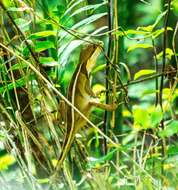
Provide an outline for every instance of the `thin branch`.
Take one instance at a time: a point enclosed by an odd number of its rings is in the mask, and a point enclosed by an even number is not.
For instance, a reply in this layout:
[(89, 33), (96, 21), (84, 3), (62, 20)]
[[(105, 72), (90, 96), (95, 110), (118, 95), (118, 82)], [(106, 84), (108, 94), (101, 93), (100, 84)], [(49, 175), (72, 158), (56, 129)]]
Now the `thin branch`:
[[(125, 87), (135, 84), (136, 84), (150, 80), (163, 76), (167, 75), (168, 74), (175, 73), (178, 71), (176, 70), (172, 71), (168, 71), (163, 73), (159, 73), (154, 75), (148, 76), (150, 77), (144, 77), (146, 78), (131, 81), (123, 85)], [(118, 88), (122, 87), (120, 86), (116, 87)]]
[[(153, 50), (155, 62), (155, 68), (157, 74), (158, 72), (158, 61), (156, 55), (157, 55), (157, 51), (155, 45), (153, 37), (152, 40)], [(155, 81), (156, 94), (155, 105), (157, 106), (159, 99), (159, 90), (158, 92), (159, 88), (158, 84), (159, 86), (158, 81), (159, 83), (158, 78), (156, 78)]]
[[(146, 81), (153, 80), (153, 79), (161, 77), (163, 74), (165, 76), (166, 75), (174, 73), (177, 73), (178, 70), (174, 69), (176, 70), (170, 71), (165, 71), (164, 73), (160, 73), (152, 75), (151, 76), (136, 80), (130, 81), (124, 84), (123, 85), (124, 88), (128, 87), (128, 86), (141, 83)], [(118, 85), (117, 88), (117, 90), (120, 90), (122, 86), (120, 85)], [(107, 90), (103, 90), (103, 91), (100, 92), (102, 93), (107, 92), (105, 91)], [(108, 91), (112, 91), (112, 89), (108, 89)]]

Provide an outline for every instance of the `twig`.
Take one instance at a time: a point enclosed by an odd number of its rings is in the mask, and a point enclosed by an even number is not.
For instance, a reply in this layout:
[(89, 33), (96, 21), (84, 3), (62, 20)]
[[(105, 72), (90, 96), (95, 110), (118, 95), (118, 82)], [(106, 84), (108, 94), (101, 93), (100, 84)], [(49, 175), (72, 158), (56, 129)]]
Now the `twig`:
[[(158, 65), (157, 52), (153, 36), (151, 37), (153, 48), (153, 50), (155, 62), (155, 66), (156, 74), (158, 74)], [(159, 102), (159, 82), (158, 78), (155, 78), (155, 89), (156, 91), (155, 96), (156, 96), (155, 101), (155, 106), (157, 106)], [(155, 162), (153, 158), (152, 167), (152, 173), (154, 176), (155, 170)], [(153, 156), (156, 151), (154, 146), (153, 149), (151, 153), (151, 157)], [(155, 145), (156, 141), (153, 137), (153, 142)], [(151, 133), (154, 134), (154, 130), (151, 130)]]
[[(153, 37), (152, 40), (153, 50), (155, 62), (155, 68), (157, 74), (158, 72), (158, 63), (157, 56), (156, 58), (157, 53), (154, 41)], [(158, 90), (159, 90), (158, 82), (158, 78), (156, 78), (155, 81), (156, 94), (155, 105), (157, 106), (159, 99), (159, 94)]]
[[(156, 78), (161, 77), (163, 74), (164, 76), (168, 74), (177, 73), (178, 70), (174, 69), (176, 70), (171, 71), (163, 72), (165, 73), (160, 73), (152, 75), (151, 76), (136, 80), (130, 81), (124, 84), (123, 85), (124, 88), (128, 87), (128, 86), (140, 83), (147, 81), (152, 80)], [(108, 91), (110, 91), (113, 89), (107, 89), (109, 90), (104, 90), (100, 92), (103, 93), (104, 93)], [(121, 87), (123, 86), (119, 85), (117, 86), (117, 90), (121, 89)]]

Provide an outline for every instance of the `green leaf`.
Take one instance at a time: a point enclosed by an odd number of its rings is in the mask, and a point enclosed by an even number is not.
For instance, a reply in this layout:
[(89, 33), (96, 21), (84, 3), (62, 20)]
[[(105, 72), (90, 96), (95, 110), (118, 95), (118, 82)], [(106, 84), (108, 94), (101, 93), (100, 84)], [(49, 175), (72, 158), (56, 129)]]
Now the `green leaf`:
[[(61, 4), (59, 5), (57, 5), (57, 10), (52, 11), (54, 15), (58, 17), (59, 18), (63, 16), (66, 10), (66, 6), (65, 6)], [(62, 23), (62, 18), (61, 21)]]
[(152, 32), (153, 28), (154, 28), (153, 25), (150, 25), (146, 26), (138, 27), (137, 30), (141, 30), (147, 32)]
[(163, 114), (161, 109), (160, 106), (155, 107), (151, 106), (150, 107), (142, 108), (138, 106), (135, 106), (133, 110), (134, 124), (134, 128), (138, 130), (154, 128), (158, 126), (163, 117)]
[(35, 39), (42, 38), (50, 36), (56, 36), (57, 34), (57, 32), (53, 30), (49, 30), (45, 31), (34, 33), (30, 35), (29, 39)]
[[(90, 39), (90, 37), (86, 37), (85, 39), (84, 37), (84, 40), (76, 40), (70, 41), (67, 43), (63, 43), (65, 44), (61, 46), (58, 50), (58, 54), (60, 61), (60, 62), (62, 66), (66, 65), (66, 63), (68, 60), (69, 56), (71, 56), (71, 53), (74, 49), (75, 51), (77, 47), (83, 44), (86, 39), (86, 41)], [(91, 33), (91, 35), (94, 35), (100, 32), (102, 31), (100, 30), (106, 29), (105, 25), (104, 27), (102, 27), (98, 29)]]
[(106, 68), (106, 64), (102, 64), (102, 65), (97, 66), (92, 70), (91, 74), (94, 74), (100, 71), (102, 71)]
[(5, 90), (10, 90), (14, 89), (14, 85), (16, 88), (25, 86), (26, 82), (27, 84), (27, 80), (29, 81), (35, 79), (35, 76), (34, 75), (30, 75), (29, 77), (28, 75), (28, 79), (27, 77), (23, 77), (15, 81), (15, 85), (14, 83), (10, 83), (6, 86), (8, 87), (0, 87), (0, 93), (4, 93)]
[[(171, 59), (171, 58), (174, 54), (173, 50), (169, 48), (166, 48), (166, 56), (170, 61)], [(156, 55), (157, 59), (160, 59), (158, 60), (162, 59), (163, 53), (163, 51), (161, 51), (157, 56)]]
[(169, 137), (177, 133), (178, 133), (178, 120), (174, 120), (172, 121), (168, 124), (165, 126), (165, 129), (159, 132), (158, 135), (163, 138), (165, 137)]
[(135, 80), (143, 76), (148, 75), (155, 73), (155, 70), (142, 70), (138, 71), (136, 74), (135, 72), (134, 79)]
[(177, 16), (178, 16), (178, 0), (173, 0), (172, 5), (174, 14)]
[(10, 7), (9, 6), (8, 11), (15, 12), (24, 12), (26, 10), (30, 10), (32, 9), (27, 6), (23, 6), (25, 7), (17, 7), (19, 8), (15, 7)]
[(142, 31), (130, 29), (131, 30), (127, 30), (126, 32), (127, 36), (129, 34), (141, 35), (143, 35), (150, 34), (148, 32), (144, 31)]
[(136, 28), (139, 30), (146, 31), (146, 32), (150, 32), (151, 33), (156, 26), (157, 26), (160, 21), (165, 15), (167, 12), (167, 10), (165, 11), (159, 15), (158, 16), (154, 24), (146, 26)]
[(52, 43), (54, 42), (48, 41), (36, 41), (35, 44), (35, 52), (40, 52), (50, 48), (55, 48), (54, 44)]
[[(157, 38), (158, 36), (164, 32), (164, 28), (160, 29), (159, 29), (153, 32), (152, 35), (153, 39)], [(173, 29), (171, 27), (167, 27), (167, 31), (172, 31)]]
[(130, 29), (126, 31), (121, 30), (121, 31), (116, 32), (117, 35), (123, 37), (121, 36), (125, 36), (128, 35), (126, 36), (131, 35), (139, 35), (140, 37), (140, 35), (144, 36), (148, 38), (150, 36), (151, 36), (150, 32), (145, 31), (141, 31), (137, 29), (136, 30)]
[(65, 16), (72, 11), (73, 7), (74, 8), (79, 4), (84, 1), (86, 0), (79, 0), (77, 1), (71, 6), (67, 9), (64, 15)]
[(74, 40), (69, 43), (70, 44), (65, 44), (58, 49), (58, 54), (60, 57), (60, 62), (63, 67), (67, 62), (68, 59), (71, 54), (72, 51), (76, 49), (76, 48), (82, 44), (83, 44), (83, 41), (81, 40)]
[(72, 13), (70, 17), (72, 17), (80, 13), (88, 10), (95, 9), (95, 10), (102, 6), (106, 4), (108, 2), (102, 2), (104, 3), (97, 4), (89, 5), (82, 7), (79, 9), (77, 9), (73, 14)]
[(29, 26), (31, 22), (32, 21), (26, 21), (25, 19), (19, 18), (14, 20), (15, 22), (22, 31), (25, 32), (29, 30)]
[(149, 44), (137, 44), (130, 46), (127, 51), (128, 52), (132, 51), (138, 48), (142, 48), (147, 49), (148, 48), (152, 48), (153, 46)]
[(137, 188), (135, 189), (140, 190), (144, 190), (142, 189), (149, 190), (153, 190), (154, 188), (154, 186), (151, 179), (149, 178), (151, 177), (146, 176), (142, 178), (141, 179), (138, 183), (137, 186)]
[(82, 26), (87, 25), (99, 19), (100, 18), (101, 18), (106, 15), (108, 14), (106, 13), (97, 13), (99, 14), (95, 14), (89, 17), (87, 17), (87, 18), (82, 20), (73, 26), (72, 29), (76, 29)]
[[(149, 95), (157, 93), (156, 92), (156, 90), (154, 89), (147, 89), (143, 91), (142, 96), (143, 97)], [(158, 92), (158, 91), (157, 90), (157, 92)]]
[(166, 14), (167, 12), (167, 10), (163, 12), (159, 15), (158, 16), (154, 24), (153, 23), (153, 28), (157, 27), (156, 26)]
[(49, 184), (50, 180), (49, 178), (43, 178), (41, 179), (37, 179), (37, 182), (40, 184)]
[(95, 167), (95, 165), (103, 163), (112, 159), (115, 153), (118, 149), (115, 149), (111, 151), (112, 152), (106, 153), (108, 154), (104, 156), (99, 158), (92, 158), (91, 156), (90, 160), (92, 161), (89, 161), (88, 166), (90, 168)]
[(7, 170), (9, 166), (13, 165), (15, 163), (15, 159), (14, 156), (7, 154), (5, 155), (0, 157), (0, 171), (5, 170)]
[(51, 67), (59, 65), (58, 64), (57, 60), (56, 62), (52, 57), (40, 57), (39, 60), (42, 65), (45, 66)]
[(150, 126), (150, 118), (147, 110), (137, 106), (135, 106), (133, 110), (134, 124), (134, 128), (138, 130), (145, 129), (149, 128)]
[(153, 107), (153, 109), (149, 110), (150, 116), (150, 120), (151, 128), (153, 128), (157, 126), (161, 121), (163, 118), (163, 113), (160, 106), (156, 106), (158, 107)]
[(178, 145), (176, 144), (174, 145), (168, 145), (168, 147), (167, 151), (168, 155), (171, 155), (169, 156), (174, 155), (178, 154)]
[(22, 50), (22, 53), (24, 57), (28, 57), (30, 55), (30, 51), (28, 47), (24, 47)]
[(18, 63), (14, 65), (10, 68), (13, 70), (17, 70), (25, 68), (28, 66), (26, 63)]

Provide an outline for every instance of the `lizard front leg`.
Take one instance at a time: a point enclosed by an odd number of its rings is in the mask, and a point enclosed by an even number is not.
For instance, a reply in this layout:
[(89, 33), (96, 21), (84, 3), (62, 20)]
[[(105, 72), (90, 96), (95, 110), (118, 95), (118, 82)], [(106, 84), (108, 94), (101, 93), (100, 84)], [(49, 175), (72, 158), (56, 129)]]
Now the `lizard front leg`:
[(114, 103), (112, 104), (107, 104), (98, 102), (98, 100), (93, 100), (89, 102), (89, 104), (98, 108), (100, 108), (108, 111), (112, 111), (116, 110), (116, 109), (118, 105)]

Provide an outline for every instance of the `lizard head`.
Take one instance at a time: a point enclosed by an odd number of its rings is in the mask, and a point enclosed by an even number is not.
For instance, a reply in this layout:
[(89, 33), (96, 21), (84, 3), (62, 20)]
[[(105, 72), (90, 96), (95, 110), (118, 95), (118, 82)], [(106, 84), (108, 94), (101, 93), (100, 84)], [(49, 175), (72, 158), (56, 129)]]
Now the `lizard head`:
[(83, 63), (86, 64), (85, 66), (88, 73), (90, 73), (92, 69), (96, 62), (97, 58), (99, 55), (101, 51), (101, 46), (97, 44), (90, 44), (88, 45), (82, 50), (80, 60), (82, 60)]

